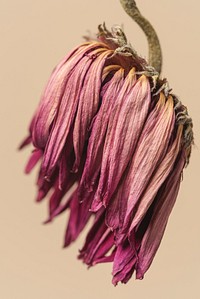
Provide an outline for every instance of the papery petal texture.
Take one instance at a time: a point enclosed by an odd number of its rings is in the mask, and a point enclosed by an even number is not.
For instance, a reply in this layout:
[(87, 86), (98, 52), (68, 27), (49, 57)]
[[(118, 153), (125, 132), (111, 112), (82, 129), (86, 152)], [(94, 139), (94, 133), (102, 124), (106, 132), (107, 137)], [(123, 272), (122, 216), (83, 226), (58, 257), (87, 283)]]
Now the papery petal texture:
[(150, 102), (150, 86), (148, 80), (143, 76), (139, 78), (137, 82), (135, 77), (134, 70), (131, 70), (126, 79), (127, 79), (120, 93), (113, 111), (114, 116), (109, 125), (107, 137), (104, 148), (101, 172), (98, 189), (96, 196), (98, 202), (103, 198), (102, 202), (104, 206), (106, 206), (119, 183), (122, 176), (133, 154), (139, 137), (148, 113)]
[(127, 175), (123, 190), (123, 198), (124, 196), (123, 204), (121, 219), (123, 219), (122, 228), (125, 232), (130, 224), (131, 217), (134, 209), (139, 199), (146, 187), (154, 171), (162, 159), (166, 152), (170, 138), (173, 129), (174, 121), (173, 102), (171, 98), (165, 102), (164, 95), (161, 94), (161, 96), (156, 106), (147, 119), (142, 133), (138, 142), (137, 148), (133, 156), (131, 165)]
[(183, 153), (181, 153), (179, 159), (176, 164), (171, 174), (167, 179), (161, 190), (160, 190), (155, 200), (155, 204), (153, 213), (150, 222), (142, 240), (141, 245), (138, 256), (139, 260), (138, 265), (136, 272), (136, 277), (140, 279), (143, 278), (144, 274), (149, 267), (153, 259), (161, 241), (170, 214), (173, 207), (179, 190), (181, 179), (182, 174), (182, 170), (185, 164), (185, 158)]
[(132, 49), (121, 29), (117, 26), (110, 32), (102, 24), (96, 40), (91, 39), (72, 50), (54, 69), (43, 93), (39, 104), (29, 126), (28, 135), (21, 144), (20, 149), (31, 143), (33, 150), (25, 168), (25, 173), (30, 173), (37, 163), (39, 168), (36, 201), (48, 200), (48, 215), (45, 223), (53, 222), (59, 214), (68, 215), (64, 241), (65, 248), (77, 239), (85, 227), (89, 227), (85, 242), (77, 257), (90, 267), (100, 263), (113, 263), (112, 284), (127, 283), (135, 272), (137, 279), (142, 279), (150, 266), (161, 242), (169, 217), (177, 197), (184, 168), (189, 162), (193, 140), (192, 121), (188, 114), (187, 109), (171, 91), (167, 86), (167, 79), (161, 79), (151, 66)]
[(102, 158), (105, 139), (108, 133), (107, 132), (109, 120), (112, 119), (112, 110), (115, 105), (116, 99), (119, 92), (123, 84), (124, 78), (123, 79), (124, 73), (122, 69), (119, 69), (115, 74), (106, 87), (106, 91), (102, 97), (102, 103), (98, 113), (95, 118), (93, 122), (92, 128), (88, 145), (87, 154), (85, 165), (80, 184), (80, 188), (83, 186), (88, 188), (92, 190), (95, 183), (100, 172), (100, 168), (102, 163)]

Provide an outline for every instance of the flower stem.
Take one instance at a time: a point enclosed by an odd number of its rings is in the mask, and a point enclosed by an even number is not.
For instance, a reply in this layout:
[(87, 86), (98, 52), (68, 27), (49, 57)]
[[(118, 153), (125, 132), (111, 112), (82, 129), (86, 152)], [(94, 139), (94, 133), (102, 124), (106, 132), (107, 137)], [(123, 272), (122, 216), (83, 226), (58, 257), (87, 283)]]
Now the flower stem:
[(147, 19), (142, 16), (134, 0), (120, 0), (121, 3), (123, 7), (126, 12), (141, 28), (145, 34), (147, 38), (149, 47), (149, 64), (156, 69), (156, 71), (160, 74), (162, 66), (162, 53), (160, 43), (156, 32), (151, 24)]

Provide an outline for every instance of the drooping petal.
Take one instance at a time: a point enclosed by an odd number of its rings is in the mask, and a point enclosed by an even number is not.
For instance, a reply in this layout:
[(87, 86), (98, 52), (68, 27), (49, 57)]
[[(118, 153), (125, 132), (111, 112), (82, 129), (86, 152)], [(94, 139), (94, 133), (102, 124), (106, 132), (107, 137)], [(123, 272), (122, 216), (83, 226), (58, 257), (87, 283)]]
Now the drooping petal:
[(65, 237), (64, 247), (70, 246), (71, 242), (72, 242), (76, 240), (80, 233), (84, 228), (88, 221), (92, 215), (91, 211), (90, 213), (90, 208), (92, 200), (93, 194), (88, 192), (85, 196), (86, 197), (84, 201), (80, 203), (78, 194), (77, 190), (77, 188), (72, 197), (69, 205), (70, 209), (70, 215), (66, 232)]
[(68, 180), (66, 180), (65, 185), (61, 190), (59, 187), (59, 181), (55, 184), (54, 191), (50, 197), (49, 200), (49, 217), (47, 221), (45, 222), (49, 222), (53, 220), (53, 218), (59, 214), (58, 211), (58, 209), (60, 213), (60, 207), (64, 205), (63, 204), (62, 202), (64, 198), (67, 193), (75, 183), (77, 178), (78, 177), (74, 174), (69, 177), (68, 176)]
[(106, 213), (105, 220), (106, 225), (113, 231), (117, 229), (119, 226), (119, 203), (122, 195), (123, 185), (121, 184), (119, 185), (115, 193), (113, 195), (106, 209)]
[(120, 209), (120, 217), (122, 224), (122, 231), (126, 232), (130, 224), (131, 219), (133, 211), (139, 199), (146, 187), (153, 173), (157, 166), (161, 161), (167, 150), (172, 131), (173, 131), (175, 118), (173, 108), (173, 101), (172, 97), (169, 97), (166, 102), (163, 94), (162, 93), (160, 99), (155, 108), (150, 115), (147, 120), (144, 127), (135, 152), (133, 156), (129, 171), (125, 181), (123, 192), (123, 196), (121, 202)]
[(136, 270), (136, 278), (141, 279), (149, 267), (158, 248), (178, 192), (183, 166), (188, 163), (193, 140), (192, 123), (186, 108), (167, 88), (166, 81), (156, 77), (154, 71), (129, 45), (123, 32), (119, 27), (115, 27), (111, 33), (104, 26), (100, 26), (98, 39), (102, 42), (90, 40), (76, 48), (63, 59), (53, 71), (41, 98), (40, 104), (33, 117), (29, 129), (29, 136), (21, 143), (21, 148), (32, 142), (35, 148), (25, 170), (29, 172), (42, 157), (37, 183), (38, 192), (37, 201), (47, 198), (49, 207), (49, 214), (46, 224), (68, 209), (68, 217), (64, 246), (71, 244), (79, 235), (90, 219), (91, 227), (79, 256), (89, 267), (98, 263), (113, 262), (113, 284), (126, 283)]
[(173, 168), (174, 168), (174, 164), (178, 155), (180, 150), (181, 138), (183, 129), (180, 125), (177, 132), (177, 135), (173, 143), (169, 148), (165, 156), (155, 171), (144, 193), (141, 197), (137, 205), (137, 210), (134, 216), (131, 224), (129, 230), (130, 233), (141, 221), (154, 199), (158, 191), (166, 179), (170, 174)]
[(84, 64), (84, 56), (88, 53), (97, 48), (102, 48), (102, 44), (96, 42), (91, 43), (87, 43), (82, 46), (77, 48), (68, 55), (67, 56), (54, 71), (51, 76), (43, 94), (35, 118), (34, 127), (32, 131), (32, 136), (34, 145), (39, 148), (44, 148), (46, 144), (49, 137), (50, 131), (53, 121), (56, 116), (61, 100), (63, 97), (66, 89), (66, 85), (69, 79), (77, 65), (83, 62)]
[(135, 247), (131, 246), (128, 239), (125, 239), (122, 243), (117, 246), (117, 248), (113, 264), (113, 272), (112, 270), (113, 278), (113, 284), (116, 285), (120, 280), (122, 283), (126, 283), (131, 277), (134, 272), (137, 262), (137, 251), (139, 247), (139, 244), (135, 244)]
[(74, 177), (74, 174), (72, 174), (72, 169), (74, 161), (75, 156), (74, 158), (73, 139), (73, 132), (72, 128), (71, 128), (67, 137), (65, 145), (63, 149), (58, 163), (59, 173), (59, 189), (61, 189), (62, 190), (66, 184), (66, 181), (71, 178), (69, 177)]
[(123, 243), (117, 246), (117, 248), (114, 260), (113, 267), (113, 271), (112, 273), (114, 277), (117, 273), (122, 271), (123, 269), (130, 261), (135, 255), (135, 251), (131, 247), (127, 239), (123, 242)]
[(36, 201), (38, 202), (42, 201), (54, 185), (55, 183), (56, 185), (57, 177), (57, 171), (55, 171), (54, 175), (52, 177), (51, 181), (46, 180), (43, 175), (41, 169), (40, 167), (40, 169), (37, 180), (37, 184), (38, 192), (37, 191)]
[(71, 127), (72, 127), (76, 113), (78, 105), (83, 83), (90, 67), (94, 62), (96, 55), (98, 56), (99, 52), (102, 52), (102, 49), (98, 49), (91, 52), (90, 55), (85, 56), (82, 58), (81, 63), (77, 64), (71, 73), (66, 84), (64, 94), (62, 98), (54, 125), (50, 136), (49, 137), (46, 148), (45, 147), (44, 157), (42, 165), (43, 172), (46, 177), (50, 177), (59, 159), (64, 146)]
[(117, 272), (113, 277), (112, 282), (115, 286), (119, 283), (117, 282), (121, 282), (126, 284), (132, 276), (135, 270), (135, 266), (137, 261), (136, 257), (134, 256), (123, 268), (122, 270)]
[(79, 257), (81, 259), (88, 265), (91, 266), (95, 264), (100, 262), (100, 259), (104, 259), (104, 258), (109, 260), (111, 257), (113, 260), (113, 254), (111, 253), (110, 257), (106, 258), (106, 253), (110, 251), (112, 248), (114, 244), (114, 237), (111, 231), (107, 227), (105, 224), (104, 220), (105, 214), (104, 210), (97, 212), (97, 214), (94, 223), (91, 229), (87, 235), (85, 244), (80, 252)]
[[(93, 261), (93, 266), (97, 264), (104, 263), (108, 263), (113, 262), (115, 254), (115, 247), (109, 255), (107, 255), (107, 254), (97, 258), (98, 257), (95, 257), (95, 261)], [(109, 237), (111, 238), (109, 239), (113, 238), (111, 234)], [(106, 247), (108, 243), (109, 244), (108, 242), (110, 242), (110, 241), (111, 240), (107, 241)], [(109, 245), (108, 245), (109, 248), (111, 246)]]
[(93, 266), (97, 264), (102, 263), (113, 262), (115, 254), (114, 239), (114, 235), (108, 228), (107, 230), (102, 237), (100, 241), (96, 247), (95, 250), (92, 260), (92, 264)]
[(85, 187), (90, 190), (92, 190), (100, 171), (101, 165), (102, 155), (108, 123), (112, 109), (116, 99), (117, 95), (119, 92), (123, 83), (123, 79), (124, 73), (122, 69), (119, 69), (115, 74), (111, 80), (107, 85), (107, 88), (104, 94), (102, 99), (102, 103), (97, 115), (94, 120), (87, 150), (87, 156), (85, 165), (81, 180), (79, 187), (79, 192), (84, 192)]
[(102, 163), (101, 172), (98, 189), (95, 198), (97, 202), (102, 201), (103, 205), (106, 206), (115, 190), (133, 154), (146, 119), (151, 99), (150, 86), (148, 79), (144, 76), (141, 76), (135, 84), (135, 78), (131, 77), (136, 75), (132, 69), (127, 77), (128, 84), (131, 83), (127, 91), (122, 95), (123, 99), (118, 111), (115, 111), (115, 114), (112, 120), (110, 120), (110, 130), (107, 135), (108, 137), (105, 144)]
[(33, 152), (25, 168), (25, 173), (28, 174), (29, 174), (41, 158), (42, 158), (43, 152), (40, 150), (35, 149), (34, 151), (33, 149)]
[(105, 51), (99, 55), (89, 69), (83, 85), (78, 106), (77, 113), (74, 126), (73, 135), (73, 141), (76, 159), (73, 167), (73, 171), (77, 171), (79, 167), (80, 162), (84, 145), (89, 135), (89, 129), (91, 122), (97, 111), (100, 105), (100, 93), (102, 82), (102, 74), (103, 68), (106, 62), (107, 57), (112, 54), (112, 51)]
[(159, 246), (165, 230), (169, 216), (176, 200), (181, 181), (182, 173), (186, 160), (185, 152), (182, 152), (178, 158), (177, 157), (177, 162), (172, 172), (168, 177), (164, 185), (158, 193), (152, 217), (142, 241), (138, 256), (139, 259), (138, 264), (136, 271), (136, 278), (140, 279), (143, 278), (144, 274), (148, 269), (151, 264), (157, 250)]
[(112, 196), (106, 208), (105, 221), (106, 225), (113, 231), (114, 231), (115, 238), (115, 242), (117, 245), (117, 240), (118, 232), (120, 225), (120, 204), (123, 194), (123, 186), (125, 183), (126, 176), (127, 174), (127, 170), (126, 170), (123, 175), (118, 185), (116, 190)]
[[(60, 190), (61, 191), (57, 194), (58, 193), (54, 193), (55, 197), (49, 199), (52, 200), (52, 204), (51, 209), (49, 206), (49, 212), (51, 212), (48, 219), (44, 222), (46, 223), (48, 223), (50, 222), (56, 217), (61, 214), (68, 209), (71, 201), (73, 197), (73, 192), (68, 195), (68, 193), (65, 193), (65, 195), (62, 189), (62, 191)], [(54, 201), (54, 207), (53, 204), (53, 199)], [(49, 205), (50, 207), (50, 202)]]

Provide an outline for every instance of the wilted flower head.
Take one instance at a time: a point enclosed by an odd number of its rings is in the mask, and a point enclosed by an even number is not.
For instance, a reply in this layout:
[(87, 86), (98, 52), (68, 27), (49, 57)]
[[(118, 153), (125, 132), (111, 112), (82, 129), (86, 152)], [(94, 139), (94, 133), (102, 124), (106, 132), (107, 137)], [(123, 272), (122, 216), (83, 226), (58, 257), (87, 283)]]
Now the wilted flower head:
[(21, 147), (31, 143), (35, 148), (25, 169), (28, 174), (39, 161), (40, 170), (37, 182), (38, 190), (37, 201), (40, 201), (47, 196), (49, 203), (49, 216), (46, 222), (49, 222), (68, 209), (70, 212), (64, 245), (67, 246), (76, 239), (91, 218), (93, 218), (93, 223), (78, 257), (90, 266), (106, 262), (113, 262), (113, 281), (115, 285), (120, 281), (126, 284), (135, 270), (137, 279), (141, 279), (149, 267), (159, 246), (171, 211), (177, 196), (184, 166), (188, 163), (193, 140), (192, 123), (185, 108), (169, 88), (166, 80), (161, 80), (154, 68), (149, 67), (146, 61), (137, 55), (128, 43), (122, 30), (115, 26), (110, 33), (104, 25), (99, 27), (98, 40), (88, 40), (68, 54), (54, 70), (43, 93), (40, 103), (30, 125), (29, 135)]

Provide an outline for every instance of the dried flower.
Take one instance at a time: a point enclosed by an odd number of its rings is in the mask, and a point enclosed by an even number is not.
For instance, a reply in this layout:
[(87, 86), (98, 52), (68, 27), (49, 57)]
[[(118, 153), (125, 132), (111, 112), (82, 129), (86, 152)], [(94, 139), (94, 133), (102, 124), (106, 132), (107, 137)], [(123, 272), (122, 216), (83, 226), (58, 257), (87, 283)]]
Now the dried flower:
[(137, 279), (141, 279), (149, 267), (159, 246), (171, 211), (177, 196), (184, 166), (188, 163), (193, 140), (192, 123), (186, 109), (168, 87), (166, 79), (160, 79), (158, 72), (136, 53), (128, 43), (123, 31), (118, 27), (114, 27), (110, 33), (104, 25), (99, 27), (98, 40), (90, 40), (79, 46), (66, 56), (54, 70), (43, 93), (39, 106), (30, 124), (29, 135), (22, 144), (21, 148), (30, 143), (34, 145), (34, 149), (26, 167), (26, 173), (30, 172), (36, 164), (40, 162), (40, 170), (37, 182), (38, 190), (37, 201), (40, 201), (47, 196), (49, 201), (49, 216), (46, 222), (49, 222), (69, 208), (70, 213), (64, 245), (67, 246), (78, 237), (90, 218), (94, 218), (93, 223), (79, 256), (89, 267), (98, 263), (113, 262), (113, 284), (120, 282), (127, 283), (135, 270)]

